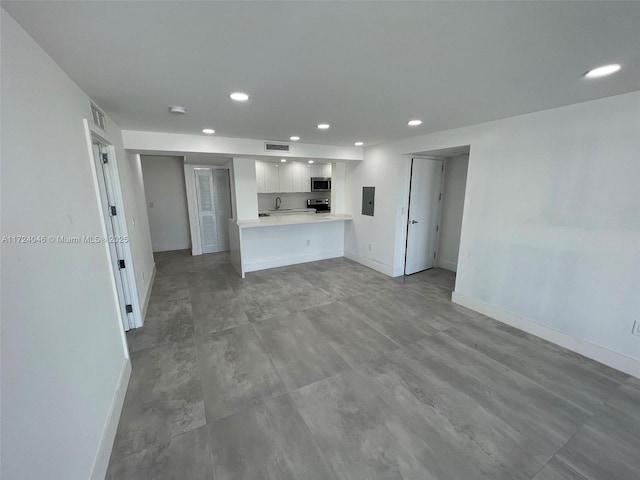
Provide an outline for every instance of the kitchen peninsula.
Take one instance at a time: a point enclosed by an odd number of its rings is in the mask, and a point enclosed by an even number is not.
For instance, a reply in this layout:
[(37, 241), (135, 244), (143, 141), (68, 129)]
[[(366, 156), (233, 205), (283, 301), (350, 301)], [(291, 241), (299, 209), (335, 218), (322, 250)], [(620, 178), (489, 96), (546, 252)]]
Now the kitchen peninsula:
[[(232, 264), (240, 276), (244, 277), (247, 272), (344, 256), (345, 224), (351, 221), (351, 216), (344, 214), (344, 186), (345, 168), (343, 164), (319, 165), (321, 175), (330, 175), (333, 186), (329, 191), (313, 192), (308, 187), (312, 174), (306, 174), (303, 180), (294, 182), (294, 187), (290, 188), (289, 175), (281, 175), (269, 181), (269, 188), (263, 188), (265, 172), (274, 171), (284, 172), (281, 166), (253, 159), (233, 158), (234, 218), (229, 220), (230, 259)], [(327, 203), (325, 213), (321, 207), (304, 209), (305, 198), (313, 201), (323, 197)], [(306, 165), (292, 163), (301, 173), (312, 170)]]
[(262, 217), (255, 220), (247, 220), (241, 221), (229, 220), (231, 262), (240, 276), (244, 277), (247, 272), (343, 256), (345, 223), (351, 220), (351, 216), (336, 214), (304, 214)]

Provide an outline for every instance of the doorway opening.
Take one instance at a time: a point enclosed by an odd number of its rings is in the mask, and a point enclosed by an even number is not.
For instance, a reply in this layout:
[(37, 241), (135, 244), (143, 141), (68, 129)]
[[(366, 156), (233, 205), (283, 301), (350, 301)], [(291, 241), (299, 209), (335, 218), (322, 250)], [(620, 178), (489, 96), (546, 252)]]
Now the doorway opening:
[(170, 155), (158, 154), (154, 155), (146, 154), (141, 155), (144, 184), (153, 248), (153, 252), (165, 252), (191, 249), (192, 255), (229, 251), (228, 221), (233, 215), (233, 202), (230, 178), (231, 158), (212, 154), (184, 153)]
[(229, 229), (228, 222), (232, 215), (231, 210), (230, 181), (229, 170), (225, 168), (201, 167), (195, 167), (194, 172), (195, 188), (197, 200), (198, 220), (197, 225), (199, 232), (200, 247), (202, 254), (229, 251)]
[(409, 275), (436, 267), (456, 272), (459, 252), (463, 211), (470, 146), (464, 146), (417, 153), (412, 156), (409, 177), (409, 194), (405, 254), (404, 274)]

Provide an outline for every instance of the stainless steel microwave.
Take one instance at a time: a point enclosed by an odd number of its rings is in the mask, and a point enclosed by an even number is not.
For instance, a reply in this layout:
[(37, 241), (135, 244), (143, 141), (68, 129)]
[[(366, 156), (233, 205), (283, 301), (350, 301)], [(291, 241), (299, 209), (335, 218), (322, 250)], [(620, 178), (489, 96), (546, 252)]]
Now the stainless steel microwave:
[(311, 177), (311, 192), (326, 192), (331, 191), (331, 177)]

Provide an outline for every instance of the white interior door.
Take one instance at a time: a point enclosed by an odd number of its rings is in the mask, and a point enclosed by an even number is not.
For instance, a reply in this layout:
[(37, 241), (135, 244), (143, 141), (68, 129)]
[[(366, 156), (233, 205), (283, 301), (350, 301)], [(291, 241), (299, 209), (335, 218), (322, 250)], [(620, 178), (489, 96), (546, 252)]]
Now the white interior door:
[(217, 231), (215, 202), (213, 194), (213, 188), (212, 171), (208, 168), (199, 168), (194, 170), (195, 174), (199, 221), (202, 253), (219, 252)]
[(228, 220), (231, 216), (231, 206), (229, 173), (227, 169), (195, 168), (195, 175), (196, 191), (202, 253), (211, 253), (229, 250)]
[(231, 206), (230, 183), (229, 171), (226, 169), (212, 169), (213, 194), (216, 213), (216, 229), (218, 244), (218, 251), (228, 251), (230, 247), (229, 244), (229, 233), (228, 220), (232, 217)]
[[(123, 231), (118, 215), (122, 215), (122, 206), (117, 200), (116, 190), (117, 176), (112, 164), (115, 160), (110, 154), (108, 146), (102, 144), (93, 139), (92, 147), (98, 180), (98, 184), (107, 237), (113, 272), (125, 331), (137, 326), (133, 308), (135, 288), (131, 283), (127, 269), (132, 269), (130, 257), (125, 250), (128, 246), (127, 239), (127, 232)], [(130, 258), (127, 266), (127, 258)]]
[(412, 159), (407, 236), (405, 263), (405, 274), (407, 275), (431, 268), (435, 265), (441, 193), (441, 189), (443, 166), (443, 160), (413, 158)]

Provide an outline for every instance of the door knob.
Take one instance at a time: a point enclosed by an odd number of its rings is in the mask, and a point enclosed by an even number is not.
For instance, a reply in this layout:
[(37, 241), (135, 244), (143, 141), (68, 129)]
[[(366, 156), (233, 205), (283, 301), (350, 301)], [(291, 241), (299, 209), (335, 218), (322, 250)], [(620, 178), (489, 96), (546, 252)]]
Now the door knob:
[(419, 222), (415, 220), (411, 220), (410, 222), (411, 224), (415, 224), (419, 223)]

